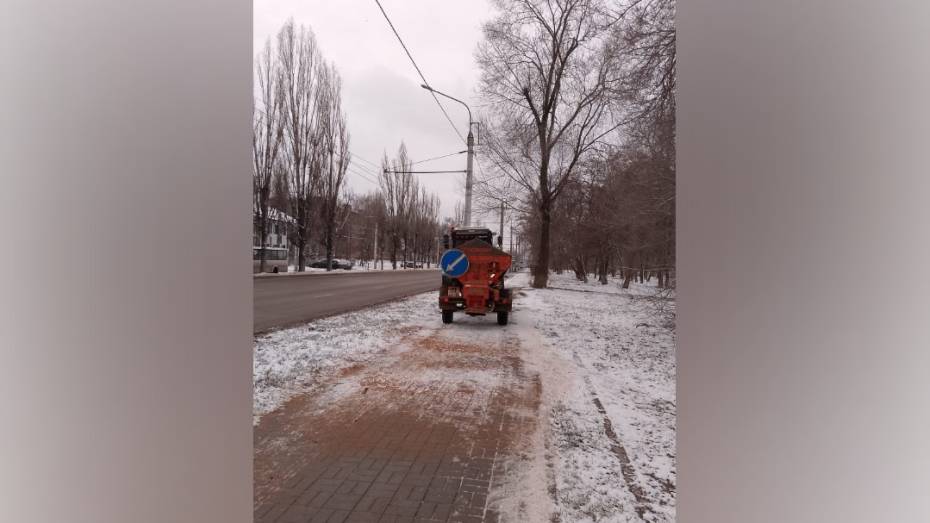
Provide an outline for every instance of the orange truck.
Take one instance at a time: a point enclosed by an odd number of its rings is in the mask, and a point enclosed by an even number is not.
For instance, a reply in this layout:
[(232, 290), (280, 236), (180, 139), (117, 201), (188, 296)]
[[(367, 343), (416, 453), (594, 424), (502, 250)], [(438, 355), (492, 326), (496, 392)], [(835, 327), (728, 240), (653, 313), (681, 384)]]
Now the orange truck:
[(442, 272), (442, 284), (440, 288), (439, 302), (443, 323), (452, 323), (454, 313), (460, 311), (472, 316), (481, 316), (496, 312), (498, 325), (507, 325), (512, 306), (510, 289), (505, 288), (504, 277), (512, 262), (512, 256), (499, 248), (502, 242), (499, 236), (497, 248), (492, 244), (492, 231), (484, 228), (453, 229), (443, 237), (443, 247), (446, 249), (440, 260), (440, 268)]

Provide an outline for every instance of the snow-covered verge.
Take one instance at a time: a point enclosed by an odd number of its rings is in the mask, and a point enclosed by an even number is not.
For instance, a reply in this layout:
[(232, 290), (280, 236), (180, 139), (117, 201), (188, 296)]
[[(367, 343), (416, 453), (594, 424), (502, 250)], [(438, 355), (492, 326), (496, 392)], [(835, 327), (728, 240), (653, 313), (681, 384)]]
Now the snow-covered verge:
[(400, 327), (416, 326), (423, 311), (435, 308), (435, 294), (427, 293), (354, 312), (317, 320), (302, 326), (276, 331), (256, 337), (253, 352), (253, 406), (254, 422), (257, 423), (262, 415), (276, 409), (296, 393), (309, 390), (321, 384), (323, 378), (334, 375), (338, 371), (366, 361), (387, 350), (400, 334)]
[[(325, 268), (305, 267), (304, 272), (324, 273), (326, 272), (337, 272), (341, 273), (348, 272), (386, 271), (399, 270), (420, 270), (418, 269), (408, 268), (404, 269), (399, 263), (397, 269), (392, 268), (390, 262), (387, 262), (382, 269), (381, 265), (370, 264), (364, 264), (364, 263), (353, 265), (353, 269), (335, 269), (328, 271)], [(296, 274), (298, 273), (296, 265), (289, 265), (287, 274)], [(435, 266), (430, 267), (435, 269)]]
[(370, 262), (366, 264), (364, 262), (354, 265), (352, 269), (335, 269), (328, 271), (324, 268), (317, 268), (306, 266), (303, 273), (298, 272), (295, 265), (289, 265), (287, 272), (274, 273), (270, 272), (258, 273), (254, 273), (253, 276), (270, 277), (274, 277), (303, 274), (306, 273), (346, 273), (361, 272), (403, 270), (423, 270), (436, 269), (435, 264), (430, 264), (430, 268), (425, 266), (416, 269), (412, 268), (404, 268), (399, 265), (397, 269), (393, 269), (389, 261), (384, 264), (383, 270), (380, 266)]
[(554, 455), (556, 503), (561, 521), (673, 521), (675, 517), (675, 429), (676, 419), (674, 326), (667, 313), (674, 312), (674, 299), (656, 298), (658, 290), (648, 282), (623, 290), (615, 279), (606, 285), (579, 282), (570, 274), (552, 274), (547, 290), (524, 289), (518, 299), (521, 316), (533, 316), (536, 328), (548, 345), (576, 363), (581, 379), (553, 410), (550, 422), (550, 450)]

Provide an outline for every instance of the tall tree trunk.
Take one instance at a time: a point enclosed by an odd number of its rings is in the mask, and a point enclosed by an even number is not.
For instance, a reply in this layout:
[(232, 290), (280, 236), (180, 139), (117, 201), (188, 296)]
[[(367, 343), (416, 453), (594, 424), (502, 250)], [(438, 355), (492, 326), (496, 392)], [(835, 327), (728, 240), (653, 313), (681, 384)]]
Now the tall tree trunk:
[(575, 257), (573, 269), (575, 274), (576, 279), (585, 283), (589, 282), (588, 281), (587, 272), (584, 260), (582, 257)]
[(332, 230), (327, 226), (326, 236), (325, 240), (326, 256), (326, 270), (331, 272), (332, 268), (332, 264), (334, 247), (334, 235)]
[(541, 207), (540, 238), (536, 264), (533, 270), (534, 275), (532, 287), (537, 288), (545, 288), (548, 282), (550, 239), (550, 230), (551, 220), (550, 205), (547, 197)]
[(305, 242), (302, 238), (298, 238), (297, 245), (298, 252), (297, 253), (297, 272), (304, 272), (305, 260), (305, 252), (304, 246)]
[(268, 228), (268, 212), (270, 191), (270, 187), (263, 187), (259, 189), (259, 233), (260, 237), (259, 248), (260, 263), (259, 272), (265, 272), (266, 256), (265, 246)]
[(266, 262), (265, 239), (267, 236), (267, 216), (265, 212), (262, 212), (260, 216), (259, 235), (259, 249), (260, 263), (259, 272), (264, 273)]

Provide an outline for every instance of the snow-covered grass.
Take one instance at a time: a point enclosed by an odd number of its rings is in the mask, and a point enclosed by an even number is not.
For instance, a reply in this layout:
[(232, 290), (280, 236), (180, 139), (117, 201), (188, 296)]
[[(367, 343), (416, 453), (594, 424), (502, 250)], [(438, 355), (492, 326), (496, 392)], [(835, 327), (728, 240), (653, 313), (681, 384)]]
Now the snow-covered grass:
[[(548, 345), (574, 361), (583, 379), (554, 411), (551, 422), (558, 461), (556, 468), (558, 506), (565, 521), (626, 521), (628, 517), (640, 520), (630, 509), (631, 500), (646, 510), (643, 519), (655, 521), (673, 521), (675, 512), (675, 430), (676, 418), (674, 325), (668, 321), (667, 311), (674, 312), (674, 300), (657, 296), (659, 290), (649, 283), (631, 285), (631, 289), (622, 289), (616, 279), (605, 285), (579, 282), (570, 274), (552, 274), (549, 289), (524, 289), (520, 308), (535, 318), (535, 325)], [(621, 473), (620, 458), (611, 449), (611, 440), (605, 435), (604, 416), (594, 404), (594, 397), (602, 404), (616, 437), (629, 459), (634, 473), (632, 487)], [(632, 488), (641, 488), (640, 501), (631, 496)], [(663, 313), (657, 312), (657, 303), (662, 303)], [(617, 504), (627, 507), (618, 511)]]

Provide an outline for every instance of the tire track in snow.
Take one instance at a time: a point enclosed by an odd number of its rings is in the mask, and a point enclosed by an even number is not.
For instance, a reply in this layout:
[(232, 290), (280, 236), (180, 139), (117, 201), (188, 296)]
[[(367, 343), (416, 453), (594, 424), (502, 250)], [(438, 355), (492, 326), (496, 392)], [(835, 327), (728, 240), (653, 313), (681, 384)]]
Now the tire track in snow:
[[(591, 397), (594, 405), (601, 417), (605, 433), (611, 443), (611, 451), (618, 459), (621, 465), (621, 471), (628, 489), (636, 500), (636, 511), (640, 518), (644, 518), (646, 512), (653, 512), (650, 508), (649, 503), (644, 490), (636, 480), (636, 472), (625, 448), (613, 428), (613, 424), (610, 419), (590, 380), (589, 376), (585, 375), (583, 379), (588, 393)], [(572, 355), (581, 370), (585, 368), (577, 353), (573, 349)]]

